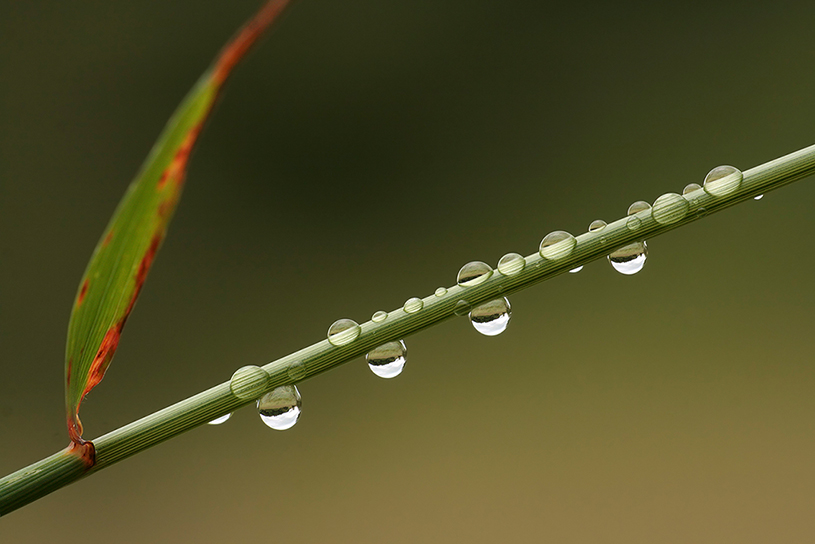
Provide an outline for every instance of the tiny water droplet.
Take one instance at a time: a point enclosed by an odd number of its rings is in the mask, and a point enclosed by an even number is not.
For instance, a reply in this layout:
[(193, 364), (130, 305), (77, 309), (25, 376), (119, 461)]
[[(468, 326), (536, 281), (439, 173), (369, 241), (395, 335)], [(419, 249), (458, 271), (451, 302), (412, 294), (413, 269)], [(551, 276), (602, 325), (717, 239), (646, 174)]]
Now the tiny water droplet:
[(642, 222), (638, 217), (634, 216), (630, 217), (629, 217), (626, 223), (626, 226), (628, 229), (633, 231), (639, 229), (641, 226)]
[(231, 418), (232, 414), (233, 413), (228, 413), (224, 415), (214, 419), (208, 422), (209, 425), (219, 425), (227, 421)]
[(593, 220), (589, 226), (588, 231), (591, 232), (598, 232), (604, 229), (607, 225), (606, 221), (600, 220)]
[(341, 319), (334, 322), (328, 329), (327, 337), (330, 343), (335, 346), (342, 346), (351, 342), (357, 338), (361, 331), (360, 326), (354, 321), (350, 319)]
[(619, 272), (626, 275), (631, 275), (637, 273), (644, 267), (648, 254), (646, 241), (632, 243), (622, 247), (608, 255), (608, 259), (613, 268)]
[(485, 281), (491, 277), (493, 272), (492, 268), (484, 262), (476, 261), (465, 264), (458, 273), (457, 278), (458, 286), (469, 287), (477, 285)]
[(413, 313), (417, 312), (422, 309), (423, 305), (423, 301), (419, 298), (415, 297), (412, 297), (405, 302), (403, 308), (406, 313)]
[(705, 178), (704, 183), (704, 188), (706, 192), (714, 196), (723, 196), (737, 190), (742, 182), (743, 176), (742, 172), (733, 166), (723, 165), (715, 168), (710, 171)]
[(573, 235), (565, 231), (554, 231), (546, 235), (542, 241), (539, 249), (541, 256), (549, 260), (557, 260), (568, 256), (574, 249), (576, 245), (576, 240)]
[(497, 268), (500, 273), (506, 276), (510, 276), (518, 273), (524, 269), (526, 263), (524, 257), (517, 253), (507, 253), (498, 262)]
[(633, 215), (643, 211), (649, 210), (652, 207), (647, 202), (643, 201), (636, 201), (630, 205), (627, 211), (627, 215)]
[(652, 216), (657, 223), (664, 225), (671, 224), (681, 220), (687, 215), (690, 206), (686, 199), (679, 195), (674, 193), (666, 193), (655, 200), (652, 210)]
[(370, 351), (366, 356), (366, 360), (371, 371), (376, 375), (383, 378), (392, 378), (397, 376), (402, 372), (406, 362), (407, 352), (406, 346), (402, 340), (386, 343)]
[(695, 214), (696, 218), (701, 218), (707, 215), (707, 210), (703, 207), (701, 207), (697, 209)]
[(301, 396), (296, 386), (292, 385), (287, 385), (278, 387), (262, 396), (257, 402), (257, 408), (262, 421), (269, 427), (276, 430), (286, 430), (292, 427), (297, 423), (301, 410)]
[(440, 287), (436, 289), (434, 293), (436, 297), (441, 297), (447, 294), (448, 290), (444, 287)]
[(761, 200), (764, 196), (764, 194), (762, 194), (754, 197), (754, 200), (759, 201), (757, 200)]
[(687, 184), (684, 189), (682, 195), (687, 195), (691, 193), (702, 189), (702, 188), (699, 184), (693, 183)]
[(495, 336), (501, 333), (506, 329), (511, 318), (511, 307), (507, 298), (500, 298), (480, 305), (472, 309), (469, 315), (473, 327), (479, 332), (487, 336)]
[(459, 300), (456, 304), (454, 308), (454, 314), (457, 316), (462, 316), (468, 314), (472, 308), (471, 304), (465, 300)]
[(250, 365), (242, 367), (235, 371), (230, 381), (230, 391), (238, 398), (244, 400), (255, 399), (266, 389), (270, 376), (266, 371), (257, 366)]
[(291, 363), (287, 369), (287, 374), (291, 380), (296, 381), (303, 379), (306, 375), (306, 371), (305, 364), (301, 361), (298, 360)]
[(387, 317), (387, 312), (383, 311), (379, 311), (375, 312), (372, 316), (371, 320), (376, 323), (380, 323), (384, 321)]
[(583, 268), (583, 265), (580, 266), (573, 269), (569, 270), (569, 273), (576, 273), (580, 272)]

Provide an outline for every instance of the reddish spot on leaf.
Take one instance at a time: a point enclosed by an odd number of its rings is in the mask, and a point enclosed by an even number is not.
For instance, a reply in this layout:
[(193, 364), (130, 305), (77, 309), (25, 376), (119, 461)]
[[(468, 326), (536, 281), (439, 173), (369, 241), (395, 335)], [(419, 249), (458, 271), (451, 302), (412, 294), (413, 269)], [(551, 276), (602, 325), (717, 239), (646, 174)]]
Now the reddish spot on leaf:
[(77, 306), (81, 305), (86, 295), (88, 288), (89, 284), (89, 280), (85, 279), (80, 290), (77, 301)]
[(124, 324), (123, 321), (108, 330), (96, 355), (92, 363), (85, 388), (82, 395), (82, 398), (102, 380), (119, 344), (121, 330)]
[(70, 388), (71, 375), (72, 371), (73, 359), (72, 357), (68, 362), (67, 373), (66, 380), (68, 388), (69, 386)]
[(103, 248), (104, 247), (108, 246), (113, 237), (113, 230), (112, 230), (108, 232), (108, 233), (105, 237), (102, 243)]

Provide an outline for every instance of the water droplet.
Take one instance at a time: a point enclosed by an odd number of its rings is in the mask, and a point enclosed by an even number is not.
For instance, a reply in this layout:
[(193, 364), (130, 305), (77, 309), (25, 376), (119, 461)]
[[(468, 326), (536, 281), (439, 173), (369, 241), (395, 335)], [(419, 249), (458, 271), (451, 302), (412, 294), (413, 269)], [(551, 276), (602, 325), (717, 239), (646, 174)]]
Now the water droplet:
[(296, 381), (302, 380), (306, 375), (306, 368), (303, 362), (298, 360), (291, 363), (287, 369), (287, 374), (291, 380)]
[(511, 317), (511, 307), (507, 298), (500, 298), (480, 305), (472, 309), (470, 313), (470, 319), (473, 326), (479, 333), (489, 336), (495, 336), (501, 333), (506, 329)]
[(404, 311), (408, 313), (413, 313), (417, 312), (422, 309), (423, 305), (423, 301), (419, 298), (413, 297), (406, 301), (403, 307)]
[(646, 241), (632, 243), (620, 248), (609, 255), (608, 259), (613, 268), (619, 272), (626, 275), (631, 275), (637, 273), (644, 267), (648, 254)]
[(568, 256), (574, 249), (576, 245), (576, 239), (569, 233), (565, 231), (554, 231), (546, 235), (542, 241), (539, 249), (541, 256), (549, 260), (557, 260)]
[(351, 342), (357, 338), (361, 331), (360, 326), (354, 321), (350, 319), (341, 319), (336, 321), (329, 327), (327, 335), (329, 342), (335, 346), (342, 346)]
[(468, 314), (472, 308), (471, 304), (465, 300), (459, 300), (456, 304), (454, 308), (454, 314), (457, 316), (462, 316)]
[(626, 223), (626, 226), (628, 229), (633, 231), (639, 229), (641, 226), (642, 222), (638, 217), (634, 216), (630, 217), (629, 217)]
[(606, 221), (600, 220), (594, 220), (589, 226), (588, 231), (591, 232), (598, 232), (604, 229), (607, 225)]
[(296, 424), (301, 412), (301, 396), (296, 386), (292, 385), (287, 385), (278, 387), (262, 396), (257, 402), (258, 411), (262, 421), (269, 427), (276, 430), (285, 430), (290, 428)]
[(627, 213), (627, 215), (633, 215), (643, 211), (649, 210), (652, 207), (647, 202), (643, 201), (636, 201), (629, 206)]
[(695, 183), (691, 183), (689, 184), (684, 187), (682, 195), (687, 195), (691, 193), (702, 189), (703, 188), (699, 185)]
[(219, 425), (227, 421), (231, 418), (232, 414), (233, 413), (228, 413), (224, 415), (214, 419), (208, 422), (209, 425)]
[(505, 276), (510, 276), (518, 273), (524, 269), (526, 263), (524, 257), (517, 253), (508, 253), (499, 260), (497, 267), (498, 271)]
[(663, 225), (671, 224), (681, 220), (686, 216), (689, 210), (689, 203), (680, 195), (673, 193), (668, 193), (657, 198), (652, 209), (652, 215), (655, 221)]
[(266, 371), (257, 366), (250, 365), (242, 367), (235, 371), (230, 381), (230, 391), (238, 398), (244, 400), (256, 399), (267, 387), (270, 376)]
[(380, 323), (384, 321), (387, 317), (388, 316), (387, 312), (383, 311), (379, 311), (375, 312), (372, 316), (371, 320), (376, 323)]
[(436, 297), (441, 297), (447, 294), (448, 290), (444, 287), (440, 287), (436, 289), (434, 293)]
[(491, 277), (493, 272), (492, 268), (484, 262), (476, 261), (472, 261), (472, 262), (465, 264), (458, 273), (457, 280), (458, 285), (465, 287), (469, 287), (477, 285), (485, 281)]
[(707, 211), (705, 208), (701, 207), (699, 208), (698, 208), (695, 214), (696, 218), (701, 218), (707, 215)]
[(580, 272), (583, 268), (583, 265), (580, 266), (573, 269), (569, 270), (570, 273), (576, 273)]
[(761, 200), (764, 196), (764, 194), (762, 194), (754, 197), (754, 200), (759, 201), (757, 200)]
[(400, 340), (386, 343), (372, 350), (366, 355), (366, 359), (372, 372), (378, 376), (384, 378), (392, 378), (397, 376), (401, 373), (406, 362), (407, 353), (407, 349), (403, 341)]
[(708, 173), (704, 181), (704, 188), (706, 192), (714, 196), (724, 196), (738, 189), (743, 178), (742, 172), (733, 166), (723, 165), (715, 168)]

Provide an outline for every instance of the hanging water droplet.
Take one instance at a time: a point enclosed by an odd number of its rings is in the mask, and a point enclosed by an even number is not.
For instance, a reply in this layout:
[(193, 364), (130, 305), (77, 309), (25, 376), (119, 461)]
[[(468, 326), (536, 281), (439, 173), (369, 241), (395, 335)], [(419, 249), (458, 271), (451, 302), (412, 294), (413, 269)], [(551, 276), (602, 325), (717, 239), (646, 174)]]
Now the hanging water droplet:
[(227, 421), (231, 418), (232, 414), (233, 413), (228, 413), (224, 415), (214, 419), (208, 422), (209, 425), (219, 425)]
[(242, 367), (235, 371), (230, 381), (230, 391), (238, 398), (244, 400), (255, 399), (266, 389), (270, 376), (266, 371), (257, 366), (250, 365)]
[(436, 297), (441, 297), (447, 294), (448, 290), (444, 287), (440, 287), (436, 289), (434, 293)]
[(473, 326), (479, 333), (489, 336), (495, 336), (501, 333), (506, 329), (511, 317), (511, 307), (507, 298), (500, 298), (480, 305), (472, 309), (470, 313), (470, 319)]
[(589, 226), (588, 231), (591, 232), (598, 232), (604, 229), (607, 225), (606, 221), (600, 220), (593, 220)]
[(465, 264), (458, 273), (457, 278), (458, 286), (469, 287), (477, 285), (485, 281), (491, 277), (493, 272), (492, 268), (484, 262), (476, 261)]
[(296, 381), (302, 380), (306, 375), (306, 371), (305, 364), (301, 361), (298, 360), (291, 363), (287, 369), (287, 374), (291, 380)]
[(679, 195), (674, 193), (668, 193), (659, 197), (654, 203), (652, 210), (652, 216), (657, 223), (664, 225), (670, 224), (679, 221), (685, 217), (689, 210), (689, 205), (686, 199)]
[(355, 321), (348, 319), (341, 319), (334, 322), (328, 329), (327, 337), (330, 343), (336, 346), (346, 345), (356, 339), (359, 335), (361, 330), (359, 325)]
[(733, 166), (723, 165), (715, 168), (710, 171), (705, 178), (704, 183), (704, 188), (706, 192), (714, 196), (723, 196), (737, 190), (742, 182), (743, 176), (742, 172)]
[(384, 321), (387, 317), (387, 312), (383, 311), (379, 311), (375, 312), (372, 316), (371, 320), (376, 323), (380, 323)]
[(754, 197), (754, 200), (759, 201), (757, 200), (761, 200), (764, 196), (764, 194), (762, 194)]
[(257, 408), (262, 421), (269, 427), (276, 430), (285, 430), (291, 428), (296, 424), (301, 412), (301, 396), (296, 386), (292, 385), (287, 385), (278, 387), (262, 396), (257, 402)]
[(499, 260), (497, 267), (498, 271), (505, 276), (510, 276), (518, 273), (524, 269), (526, 263), (524, 257), (517, 253), (508, 253)]
[(613, 268), (619, 272), (626, 275), (631, 275), (637, 273), (644, 267), (648, 254), (646, 241), (632, 243), (622, 247), (608, 255), (608, 259)]
[(459, 300), (456, 304), (454, 308), (454, 314), (457, 316), (462, 316), (468, 314), (472, 308), (471, 304), (465, 300)]
[(407, 353), (407, 349), (403, 341), (400, 340), (386, 343), (370, 351), (366, 356), (369, 367), (373, 373), (382, 378), (392, 378), (398, 376), (402, 371), (406, 362)]
[(651, 205), (644, 201), (636, 201), (629, 206), (627, 213), (627, 215), (633, 215), (643, 211), (649, 210), (651, 207)]
[(687, 195), (691, 193), (702, 189), (703, 188), (699, 185), (695, 183), (691, 183), (689, 184), (684, 187), (682, 195)]
[(539, 249), (541, 256), (549, 260), (557, 260), (568, 256), (574, 249), (576, 244), (576, 240), (573, 235), (565, 231), (554, 231), (546, 235), (542, 241)]
[(403, 307), (404, 311), (408, 313), (413, 313), (417, 312), (422, 309), (423, 305), (423, 301), (419, 298), (413, 297), (406, 301)]
[(583, 268), (583, 265), (580, 266), (573, 269), (569, 270), (569, 273), (576, 273), (580, 272)]

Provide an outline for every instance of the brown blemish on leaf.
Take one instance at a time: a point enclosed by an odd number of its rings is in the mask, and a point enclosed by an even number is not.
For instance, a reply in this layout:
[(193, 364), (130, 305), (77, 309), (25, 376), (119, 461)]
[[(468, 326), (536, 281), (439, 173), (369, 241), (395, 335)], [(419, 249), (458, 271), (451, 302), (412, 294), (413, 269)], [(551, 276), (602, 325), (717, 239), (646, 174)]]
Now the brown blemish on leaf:
[(70, 454), (77, 456), (82, 460), (87, 470), (91, 468), (95, 463), (95, 447), (92, 442), (83, 440), (80, 437), (79, 441), (72, 441), (72, 442), (67, 449)]
[(88, 288), (89, 284), (89, 280), (85, 279), (80, 290), (77, 301), (77, 306), (81, 305), (87, 293)]
[(111, 241), (113, 237), (113, 230), (112, 230), (108, 232), (108, 233), (105, 237), (102, 243), (103, 248), (104, 247), (108, 246)]

